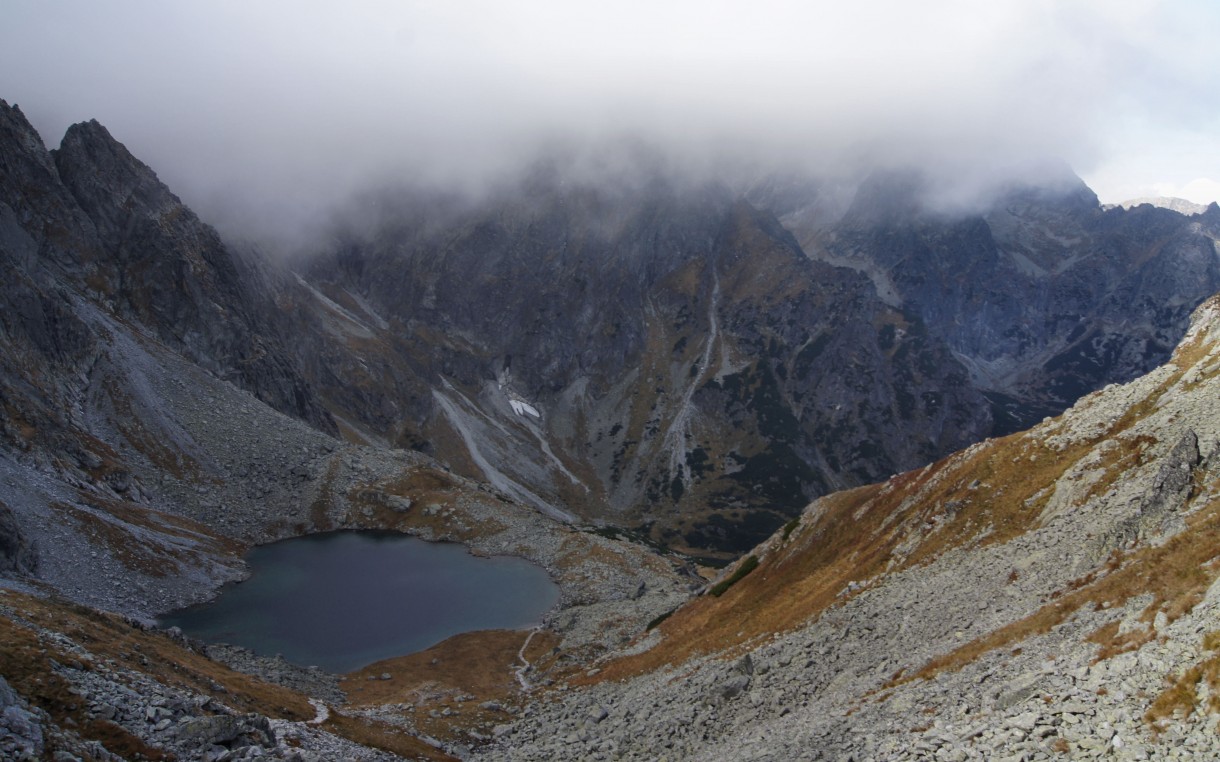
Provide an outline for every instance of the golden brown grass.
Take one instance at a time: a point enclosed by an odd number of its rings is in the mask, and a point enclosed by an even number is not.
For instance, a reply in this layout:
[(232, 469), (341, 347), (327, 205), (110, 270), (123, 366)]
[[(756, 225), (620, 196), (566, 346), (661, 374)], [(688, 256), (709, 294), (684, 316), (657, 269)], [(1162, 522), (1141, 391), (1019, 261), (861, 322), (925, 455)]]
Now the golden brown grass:
[[(753, 638), (790, 630), (837, 602), (849, 582), (871, 580), (887, 571), (928, 563), (952, 548), (1005, 541), (1033, 528), (1048, 496), (1045, 485), (1052, 483), (1089, 450), (1085, 444), (1058, 454), (1023, 433), (992, 441), (924, 468), (894, 477), (887, 482), (836, 493), (818, 500), (816, 513), (803, 519), (785, 544), (760, 562), (758, 569), (715, 600), (704, 596), (689, 603), (658, 627), (666, 637), (658, 647), (610, 665), (603, 673), (608, 680), (682, 661), (692, 655), (726, 650)], [(910, 548), (910, 554), (900, 558), (895, 551), (901, 546)]]
[(0, 597), (0, 603), (12, 609), (16, 616), (0, 619), (0, 623), (19, 628), (22, 620), (52, 631), (61, 632), (99, 659), (113, 659), (118, 666), (142, 672), (162, 682), (205, 694), (213, 693), (212, 684), (224, 686), (224, 702), (242, 711), (255, 711), (287, 719), (307, 719), (313, 716), (313, 709), (304, 698), (293, 692), (232, 670), (184, 648), (157, 631), (146, 631), (136, 628), (120, 617), (54, 598), (42, 599), (11, 591)]
[[(86, 739), (97, 740), (122, 759), (164, 759), (163, 755), (113, 723), (88, 718), (82, 700), (70, 691), (68, 682), (54, 672), (52, 661), (92, 670), (100, 660), (113, 660), (113, 668), (140, 671), (165, 684), (220, 698), (226, 704), (242, 712), (258, 712), (287, 719), (302, 720), (312, 717), (314, 711), (303, 696), (231, 670), (183, 648), (160, 633), (139, 630), (122, 619), (52, 597), (44, 599), (10, 591), (0, 597), (0, 671), (19, 693), (49, 713), (56, 723), (70, 723)], [(58, 644), (40, 635), (35, 627), (64, 634), (92, 655), (83, 659), (63, 651)]]
[(456, 758), (444, 753), (405, 731), (386, 722), (360, 717), (352, 717), (334, 711), (322, 725), (323, 729), (361, 744), (391, 752), (407, 759), (422, 759), (434, 762), (456, 762)]
[(164, 760), (166, 756), (116, 724), (108, 721), (89, 719), (83, 699), (72, 691), (69, 682), (52, 670), (51, 660), (70, 665), (74, 659), (38, 637), (36, 633), (5, 618), (0, 618), (0, 673), (13, 688), (35, 706), (46, 711), (56, 725), (72, 725), (83, 738), (100, 742), (108, 751), (125, 759)]
[[(493, 726), (508, 720), (508, 714), (480, 707), (485, 702), (516, 703), (519, 688), (514, 670), (519, 663), (518, 654), (530, 633), (523, 631), (494, 630), (461, 634), (450, 638), (424, 651), (375, 663), (348, 675), (341, 684), (352, 707), (368, 707), (381, 705), (410, 704), (416, 708), (410, 714), (411, 721), (421, 732), (438, 739), (464, 743), (469, 741), (468, 731), (488, 734)], [(542, 630), (530, 638), (525, 657), (538, 666), (544, 666), (560, 639), (552, 633)], [(390, 674), (390, 679), (380, 680), (381, 674)], [(458, 702), (458, 696), (474, 697)], [(449, 717), (440, 713), (448, 709)]]
[[(53, 672), (51, 660), (92, 670), (99, 661), (113, 661), (111, 668), (141, 672), (169, 686), (215, 697), (238, 712), (255, 712), (278, 718), (300, 721), (314, 717), (314, 709), (303, 695), (232, 670), (186, 649), (159, 632), (139, 630), (118, 617), (52, 597), (44, 599), (9, 591), (0, 596), (0, 673), (22, 694), (49, 713), (58, 724), (70, 720), (83, 738), (96, 740), (124, 759), (160, 760), (168, 758), (113, 723), (88, 719), (81, 699), (70, 691), (67, 681)], [(352, 740), (411, 758), (448, 761), (452, 758), (396, 728), (377, 721), (333, 713), (324, 728)], [(35, 627), (64, 634), (92, 655), (85, 659), (63, 652), (57, 644), (39, 635)]]
[[(1188, 669), (1181, 676), (1169, 679), (1169, 684), (1155, 699), (1144, 715), (1144, 719), (1156, 729), (1162, 728), (1164, 721), (1174, 718), (1185, 718), (1195, 714), (1211, 714), (1220, 713), (1220, 652), (1220, 631), (1212, 631), (1205, 635), (1202, 642), (1202, 651), (1212, 653)], [(1201, 700), (1199, 686), (1205, 683), (1208, 689), (1208, 699)]]
[[(346, 525), (406, 532), (416, 529), (429, 529), (439, 534), (450, 534), (459, 540), (483, 537), (502, 531), (505, 527), (499, 520), (485, 516), (479, 517), (458, 507), (472, 500), (487, 504), (497, 500), (493, 496), (470, 489), (452, 475), (435, 468), (422, 466), (407, 469), (396, 477), (368, 486), (358, 487), (347, 495), (352, 509), (344, 519)], [(457, 511), (461, 526), (457, 526), (451, 517), (441, 512), (428, 513), (425, 509), (433, 505)], [(387, 500), (387, 496), (408, 498), (412, 506), (406, 511), (399, 510)]]
[[(518, 651), (530, 633), (523, 631), (493, 630), (467, 633), (454, 636), (424, 651), (381, 661), (363, 668), (346, 676), (341, 686), (348, 695), (350, 705), (371, 705), (416, 701), (421, 693), (466, 693), (479, 697), (480, 701), (504, 698), (515, 693), (518, 687), (513, 669), (518, 663)], [(548, 651), (558, 643), (555, 634), (543, 631), (531, 638), (527, 656), (532, 658)], [(392, 675), (390, 680), (377, 679), (384, 672)]]
[(1152, 641), (1155, 637), (1155, 633), (1151, 627), (1135, 627), (1125, 633), (1120, 632), (1121, 622), (1116, 620), (1103, 626), (1088, 636), (1086, 640), (1101, 646), (1092, 663), (1101, 662), (1123, 653), (1135, 650)]

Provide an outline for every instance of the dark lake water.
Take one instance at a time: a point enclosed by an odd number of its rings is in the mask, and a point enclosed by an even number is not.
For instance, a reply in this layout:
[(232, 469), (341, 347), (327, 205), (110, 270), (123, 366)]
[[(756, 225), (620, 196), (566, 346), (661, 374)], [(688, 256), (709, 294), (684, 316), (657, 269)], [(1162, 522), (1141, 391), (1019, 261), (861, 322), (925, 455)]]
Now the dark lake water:
[(537, 623), (558, 598), (558, 590), (541, 567), (515, 557), (476, 558), (457, 544), (430, 543), (400, 534), (368, 532), (337, 532), (292, 539), (254, 548), (247, 557), (253, 575), (242, 583), (224, 588), (216, 599), (160, 618), (161, 627), (178, 626), (189, 635), (206, 641), (238, 644), (268, 657), (277, 654), (298, 665), (315, 665), (334, 672), (348, 672), (378, 660), (422, 650), (456, 634), (475, 630), (523, 628)]

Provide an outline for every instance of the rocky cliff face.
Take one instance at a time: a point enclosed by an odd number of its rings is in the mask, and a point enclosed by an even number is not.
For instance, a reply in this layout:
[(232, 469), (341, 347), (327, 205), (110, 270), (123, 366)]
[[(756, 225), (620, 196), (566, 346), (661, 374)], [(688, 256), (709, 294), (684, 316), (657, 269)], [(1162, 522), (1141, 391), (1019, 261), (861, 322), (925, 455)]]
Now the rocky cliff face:
[[(132, 321), (212, 373), (248, 389), (279, 410), (333, 432), (333, 423), (285, 351), (284, 338), (256, 320), (264, 294), (252, 292), (240, 277), (236, 261), (212, 228), (204, 224), (96, 121), (70, 127), (59, 149), (49, 153), (19, 110), (1, 103), (5, 163), (2, 181), (6, 234), (4, 250), (7, 265), (19, 272), (10, 283), (26, 282), (40, 291), (68, 289), (117, 318)], [(48, 313), (67, 309), (63, 292), (40, 298), (14, 293), (8, 303), (27, 303), (21, 333), (30, 340), (29, 350), (63, 359), (66, 341), (79, 353), (84, 350), (85, 328), (72, 337), (56, 336), (35, 324), (39, 312), (58, 330), (70, 332), (68, 316), (49, 317)], [(40, 307), (31, 306), (34, 298), (46, 303)]]
[[(440, 759), (480, 752), (491, 758), (813, 759), (851, 755), (889, 759), (1108, 754), (1144, 759), (1176, 749), (1213, 759), (1217, 587), (1220, 304), (1213, 298), (1184, 320), (1216, 278), (1218, 207), (1188, 217), (1163, 209), (1102, 210), (1081, 186), (1015, 190), (981, 213), (947, 215), (921, 205), (918, 183), (873, 180), (851, 201), (800, 178), (741, 195), (720, 184), (686, 185), (655, 171), (600, 185), (553, 168), (478, 201), (418, 193), (389, 198), (297, 271), (230, 250), (98, 124), (78, 125), (49, 153), (16, 107), (0, 104), (0, 670), (0, 755), (312, 759), (403, 756)], [(527, 557), (547, 567), (564, 596), (538, 633), (483, 635), (347, 679), (342, 696), (335, 677), (219, 649), (213, 654), (292, 689), (268, 687), (205, 658), (198, 644), (147, 628), (152, 614), (201, 598), (243, 573), (239, 553), (249, 543), (338, 528), (389, 529)], [(765, 540), (696, 598), (683, 562), (606, 529), (573, 526), (574, 513), (642, 527), (667, 544), (728, 555), (761, 536)], [(1028, 431), (954, 450), (1156, 362), (1185, 333), (1171, 360), (1125, 386), (1109, 385)], [(341, 705), (331, 719), (314, 718), (302, 689)]]
[(697, 551), (739, 552), (781, 524), (811, 496), (920, 464), (977, 439), (992, 427), (988, 410), (962, 365), (910, 314), (884, 304), (859, 272), (811, 260), (772, 215), (749, 205), (718, 184), (689, 186), (655, 174), (609, 190), (546, 173), (483, 202), (447, 205), (421, 197), (382, 198), (385, 215), (359, 233), (348, 233), (304, 273), (316, 299), (310, 307), (330, 312), (318, 358), (305, 363), (320, 370), (318, 386), (340, 415), (403, 445), (421, 447), (528, 504), (652, 528), (654, 540)]
[[(452, 758), (416, 736), (359, 714), (306, 724), (313, 711), (303, 695), (242, 676), (205, 657), (199, 644), (151, 630), (154, 615), (198, 601), (245, 574), (241, 553), (252, 543), (341, 528), (399, 531), (432, 540), (462, 542), (478, 553), (513, 553), (544, 565), (560, 587), (562, 600), (546, 618), (547, 663), (564, 665), (612, 648), (685, 596), (690, 586), (680, 562), (643, 547), (567, 526), (456, 474), (421, 453), (345, 444), (325, 432), (333, 426), (285, 347), (291, 289), (308, 287), (270, 266), (236, 256), (97, 124), (75, 126), (52, 156), (17, 109), (0, 103), (0, 474), (0, 757), (219, 759), (251, 754), (283, 759), (396, 758), (365, 743), (428, 759)], [(236, 664), (273, 679), (339, 702), (338, 678), (264, 659), (228, 655)], [(489, 668), (510, 675), (523, 646), (511, 632), (512, 649)], [(447, 735), (445, 743), (459, 749), (471, 739)], [(439, 713), (439, 698), (458, 706), (451, 692), (429, 700)]]
[(1220, 287), (1216, 242), (1220, 237), (1220, 208), (1191, 217), (1149, 206), (1101, 209), (1094, 194), (1074, 177), (1065, 177), (1042, 188), (1013, 188), (976, 213), (949, 213), (925, 207), (919, 177), (881, 175), (866, 181), (840, 222), (818, 225), (802, 221), (800, 204), (787, 215), (810, 256), (867, 272), (888, 302), (920, 316), (930, 334), (942, 340), (971, 373), (972, 384), (992, 400), (997, 433), (1023, 429), (1104, 384), (1128, 380), (1161, 364), (1186, 328), (1191, 309)]
[(814, 180), (771, 181), (741, 196), (720, 183), (689, 185), (648, 168), (602, 187), (553, 165), (514, 187), (475, 202), (419, 193), (371, 197), (362, 223), (350, 227), (303, 271), (312, 294), (292, 301), (303, 314), (322, 308), (321, 350), (306, 361), (332, 409), (360, 428), (405, 446), (421, 448), (543, 510), (572, 512), (649, 529), (654, 540), (698, 553), (737, 554), (787, 520), (808, 498), (923, 464), (983, 437), (1026, 427), (1106, 383), (1129, 379), (1163, 361), (1185, 329), (1190, 309), (1220, 286), (1220, 211), (1192, 218), (1149, 207), (1104, 210), (1075, 177), (1044, 188), (1014, 188), (980, 212), (944, 212), (928, 207), (919, 177), (878, 174), (861, 185), (844, 209)]

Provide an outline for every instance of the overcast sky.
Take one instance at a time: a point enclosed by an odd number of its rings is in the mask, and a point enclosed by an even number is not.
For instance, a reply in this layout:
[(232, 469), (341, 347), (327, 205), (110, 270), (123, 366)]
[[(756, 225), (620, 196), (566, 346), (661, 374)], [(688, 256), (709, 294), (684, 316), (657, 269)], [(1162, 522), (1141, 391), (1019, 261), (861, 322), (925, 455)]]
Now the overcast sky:
[(1211, 0), (885, 0), (855, 2), (575, 0), (263, 1), (0, 0), (0, 98), (19, 104), (52, 148), (70, 123), (95, 117), (202, 213), (251, 217), (309, 215), (364, 183), (405, 176), (470, 182), (506, 170), (542, 143), (637, 134), (694, 160), (731, 154), (816, 168), (864, 160), (916, 164), (956, 173), (999, 175), (1051, 156), (1066, 160), (1107, 202), (1148, 195), (1176, 195), (1204, 203), (1220, 198), (1220, 5)]

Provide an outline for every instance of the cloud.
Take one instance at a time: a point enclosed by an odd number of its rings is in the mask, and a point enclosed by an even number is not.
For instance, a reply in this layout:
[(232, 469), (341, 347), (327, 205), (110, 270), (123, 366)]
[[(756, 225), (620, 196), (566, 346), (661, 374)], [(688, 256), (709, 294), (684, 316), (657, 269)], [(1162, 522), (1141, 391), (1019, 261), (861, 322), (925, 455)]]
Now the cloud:
[[(772, 165), (826, 170), (875, 163), (918, 165), (950, 174), (1001, 176), (1053, 155), (1088, 173), (1122, 172), (1121, 157), (1139, 131), (1156, 138), (1164, 125), (1189, 136), (1208, 135), (1220, 56), (1208, 36), (1220, 17), (1210, 2), (1027, 0), (844, 3), (764, 1), (570, 3), (550, 0), (515, 2), (256, 2), (43, 2), (8, 0), (0, 40), (0, 97), (19, 102), (52, 143), (72, 121), (96, 117), (204, 213), (237, 225), (299, 227), (360, 185), (395, 178), (474, 184), (508, 171), (546, 144), (640, 135), (692, 163), (737, 156)], [(1220, 176), (1209, 168), (1192, 176)]]

